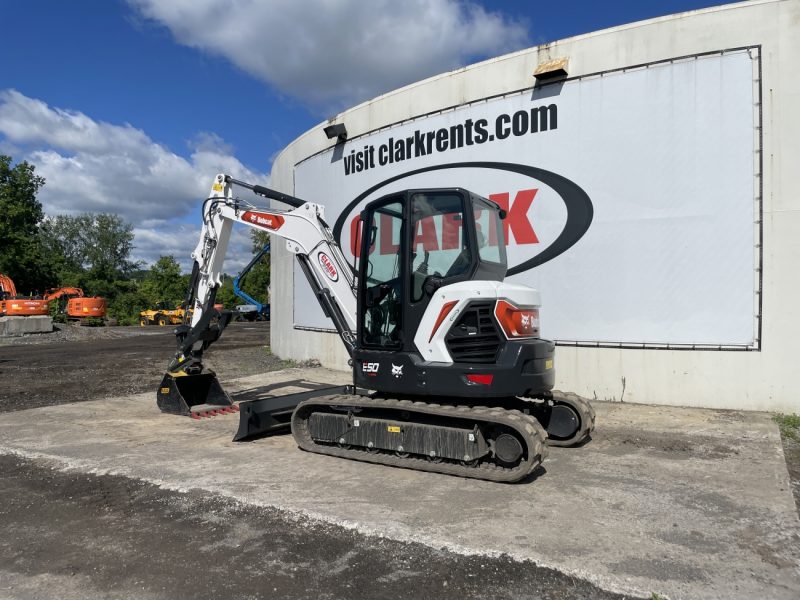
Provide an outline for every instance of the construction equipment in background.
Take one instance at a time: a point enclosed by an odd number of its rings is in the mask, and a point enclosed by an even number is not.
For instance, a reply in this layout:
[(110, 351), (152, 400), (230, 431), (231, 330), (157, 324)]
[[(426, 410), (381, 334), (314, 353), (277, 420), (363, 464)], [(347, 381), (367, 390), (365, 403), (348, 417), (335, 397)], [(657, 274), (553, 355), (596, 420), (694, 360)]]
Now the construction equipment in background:
[[(168, 302), (159, 301), (154, 309), (148, 309), (140, 312), (140, 326), (156, 325), (158, 326), (179, 325), (187, 322), (193, 312), (191, 308), (187, 311), (184, 303), (179, 304), (173, 308)], [(223, 304), (214, 304), (213, 309), (218, 313), (224, 310)]]
[(0, 316), (40, 316), (49, 314), (49, 309), (48, 302), (41, 298), (19, 296), (13, 281), (6, 275), (0, 274)]
[(73, 320), (82, 321), (88, 318), (105, 318), (107, 311), (107, 303), (105, 299), (99, 296), (87, 297), (81, 288), (73, 287), (62, 287), (60, 288), (47, 290), (45, 294), (44, 299), (49, 302), (58, 302), (58, 312), (65, 315), (68, 319)]
[[(270, 304), (260, 302), (242, 290), (241, 285), (244, 279), (253, 267), (261, 261), (264, 256), (269, 254), (270, 250), (270, 244), (268, 241), (264, 246), (242, 270), (233, 280), (233, 291), (235, 295), (249, 304), (238, 305), (235, 307), (237, 320), (257, 321), (255, 320), (270, 320)], [(263, 293), (267, 294), (266, 288)]]
[(160, 326), (177, 325), (184, 323), (187, 317), (187, 313), (183, 305), (179, 304), (173, 308), (168, 302), (161, 301), (156, 304), (155, 308), (145, 310), (140, 312), (140, 326), (156, 325)]
[[(295, 255), (325, 315), (330, 319), (351, 358), (353, 386), (241, 403), (238, 439), (291, 426), (294, 439), (303, 450), (355, 460), (501, 482), (516, 482), (535, 472), (547, 454), (546, 444), (565, 446), (585, 443), (594, 427), (594, 411), (588, 402), (574, 394), (554, 393), (554, 342), (540, 338), (540, 295), (535, 289), (503, 281), (507, 270), (504, 228), (505, 211), (493, 202), (461, 188), (404, 190), (372, 201), (361, 211), (354, 230), (357, 266), (350, 267), (326, 222), (323, 206), (221, 174), (216, 177), (209, 197), (203, 204), (201, 237), (192, 255), (194, 262), (185, 304), (194, 308), (191, 323), (175, 328), (178, 348), (157, 391), (157, 404), (163, 412), (194, 416), (228, 411), (233, 405), (212, 371), (204, 371), (202, 354), (218, 339), (231, 318), (228, 311), (212, 324), (214, 299), (223, 279), (222, 266), (234, 223), (242, 223), (285, 239), (287, 249)], [(233, 195), (234, 185), (289, 205), (288, 211), (259, 207)]]

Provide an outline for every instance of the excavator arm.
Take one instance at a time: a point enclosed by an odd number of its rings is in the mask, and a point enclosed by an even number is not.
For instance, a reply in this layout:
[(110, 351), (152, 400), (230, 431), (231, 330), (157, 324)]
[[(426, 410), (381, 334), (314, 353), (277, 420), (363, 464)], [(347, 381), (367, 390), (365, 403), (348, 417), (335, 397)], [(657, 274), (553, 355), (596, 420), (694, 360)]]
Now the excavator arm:
[(14, 298), (18, 295), (14, 284), (10, 277), (0, 274), (0, 299), (10, 298)]
[(84, 297), (84, 292), (81, 288), (73, 287), (62, 287), (60, 288), (50, 289), (46, 290), (44, 297), (45, 300), (50, 301), (60, 298), (64, 296), (81, 298)]
[[(355, 277), (324, 219), (324, 207), (265, 187), (240, 181), (220, 173), (215, 178), (210, 195), (203, 204), (201, 237), (192, 255), (194, 262), (185, 304), (193, 309), (191, 322), (177, 327), (175, 331), (178, 342), (177, 352), (168, 367), (168, 376), (198, 375), (203, 371), (202, 354), (221, 334), (231, 317), (231, 312), (218, 313), (214, 308), (216, 293), (222, 282), (223, 264), (228, 247), (233, 225), (239, 223), (269, 232), (272, 237), (285, 239), (287, 249), (296, 256), (302, 269), (324, 312), (333, 322), (347, 350), (352, 354), (355, 340), (356, 314)], [(259, 207), (234, 195), (235, 187), (248, 189), (260, 196), (288, 204), (292, 209), (288, 211)]]

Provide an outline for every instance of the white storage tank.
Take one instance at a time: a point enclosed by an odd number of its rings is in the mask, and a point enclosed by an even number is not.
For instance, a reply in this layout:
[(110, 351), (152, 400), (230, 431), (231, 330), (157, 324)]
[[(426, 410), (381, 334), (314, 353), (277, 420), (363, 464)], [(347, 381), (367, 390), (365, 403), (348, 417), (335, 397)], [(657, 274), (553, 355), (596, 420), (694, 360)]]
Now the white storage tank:
[[(298, 137), (274, 161), (271, 187), (323, 205), (346, 254), (350, 258), (350, 224), (365, 202), (401, 188), (462, 186), (507, 207), (506, 231), (511, 280), (533, 286), (543, 294), (542, 334), (557, 341), (557, 388), (604, 400), (739, 409), (800, 411), (800, 401), (793, 385), (800, 328), (796, 315), (800, 261), (800, 126), (800, 1), (760, 0), (679, 14), (600, 31), (520, 51), (415, 83), (352, 108)], [(272, 349), (281, 356), (298, 360), (317, 358), (326, 366), (347, 369), (347, 355), (286, 250), (276, 243), (272, 255)], [(324, 127), (342, 123), (348, 135), (344, 143), (327, 137)], [(442, 232), (419, 232), (420, 246), (441, 244)]]

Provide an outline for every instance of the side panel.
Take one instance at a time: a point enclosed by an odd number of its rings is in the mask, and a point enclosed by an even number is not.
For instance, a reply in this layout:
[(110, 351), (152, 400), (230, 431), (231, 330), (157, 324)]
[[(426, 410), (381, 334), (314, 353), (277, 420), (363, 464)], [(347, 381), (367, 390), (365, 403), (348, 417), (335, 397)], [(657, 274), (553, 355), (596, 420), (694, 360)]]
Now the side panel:
[[(425, 312), (419, 328), (414, 337), (414, 344), (425, 361), (448, 363), (453, 362), (445, 342), (445, 338), (451, 326), (457, 322), (463, 311), (471, 300), (493, 300), (501, 297), (510, 300), (518, 306), (537, 307), (541, 305), (539, 292), (524, 286), (514, 284), (488, 281), (474, 281), (453, 284), (440, 288), (432, 298)], [(448, 311), (440, 322), (440, 316), (447, 305)], [(452, 302), (456, 303), (449, 308)]]

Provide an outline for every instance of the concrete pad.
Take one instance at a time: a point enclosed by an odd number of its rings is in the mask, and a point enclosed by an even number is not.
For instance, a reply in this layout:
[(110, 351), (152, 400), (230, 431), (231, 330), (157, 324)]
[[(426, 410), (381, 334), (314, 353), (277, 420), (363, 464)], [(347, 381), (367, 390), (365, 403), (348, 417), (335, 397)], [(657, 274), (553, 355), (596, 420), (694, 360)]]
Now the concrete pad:
[[(800, 530), (777, 428), (766, 414), (605, 403), (595, 403), (598, 416), (596, 438), (580, 449), (551, 449), (544, 474), (525, 484), (503, 485), (378, 466), (305, 453), (297, 449), (289, 434), (243, 443), (231, 443), (239, 418), (231, 414), (198, 421), (158, 413), (153, 393), (8, 413), (0, 416), (0, 452), (53, 460), (59, 468), (126, 475), (177, 490), (198, 488), (256, 505), (271, 506), (399, 540), (411, 540), (466, 553), (507, 554), (582, 577), (609, 590), (649, 596), (652, 591), (674, 598), (753, 598), (794, 599), (800, 597)], [(304, 381), (334, 384), (349, 382), (349, 374), (321, 369), (290, 369), (238, 380), (227, 385), (228, 390), (249, 396), (299, 392)]]
[(42, 333), (48, 333), (53, 331), (52, 318), (49, 316), (43, 316), (6, 316), (0, 317), (0, 336), (18, 336), (27, 334)]

